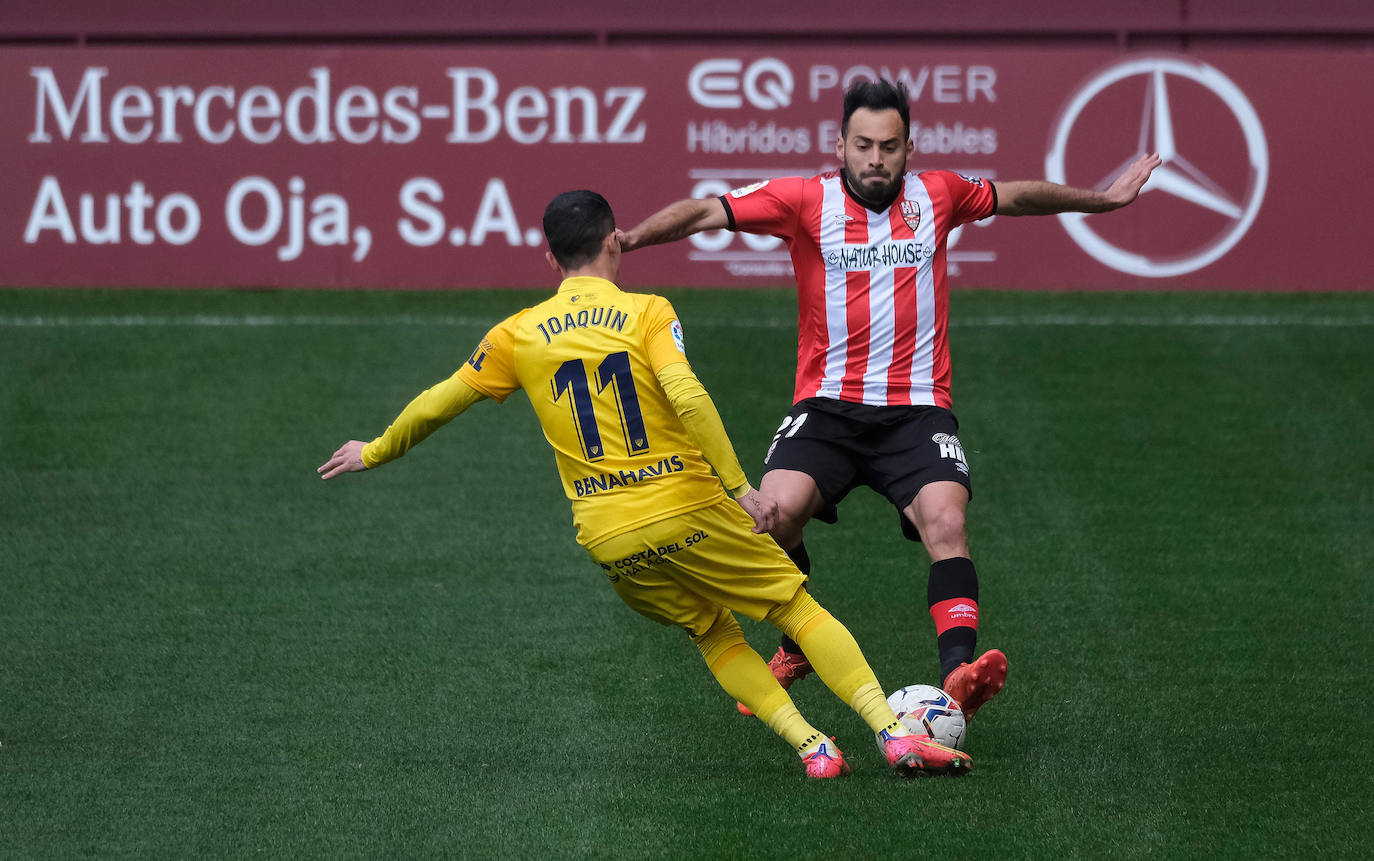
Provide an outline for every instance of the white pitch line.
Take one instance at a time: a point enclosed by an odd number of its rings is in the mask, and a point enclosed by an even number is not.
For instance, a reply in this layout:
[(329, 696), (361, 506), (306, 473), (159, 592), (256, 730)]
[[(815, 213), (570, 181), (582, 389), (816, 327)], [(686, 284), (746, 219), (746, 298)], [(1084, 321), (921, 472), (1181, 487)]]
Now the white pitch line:
[[(368, 316), (325, 315), (244, 315), (198, 314), (190, 315), (0, 315), (0, 328), (171, 328), (359, 327), (366, 328), (406, 326), (489, 327), (499, 320), (495, 317), (476, 317), (460, 315), (390, 315)], [(956, 328), (1046, 327), (1207, 328), (1235, 327), (1246, 328), (1374, 328), (1374, 315), (1330, 316), (1216, 314), (1127, 316), (1060, 314), (957, 315), (957, 311), (949, 325)], [(795, 325), (793, 316), (768, 318), (692, 319), (693, 326), (748, 329), (786, 328)]]

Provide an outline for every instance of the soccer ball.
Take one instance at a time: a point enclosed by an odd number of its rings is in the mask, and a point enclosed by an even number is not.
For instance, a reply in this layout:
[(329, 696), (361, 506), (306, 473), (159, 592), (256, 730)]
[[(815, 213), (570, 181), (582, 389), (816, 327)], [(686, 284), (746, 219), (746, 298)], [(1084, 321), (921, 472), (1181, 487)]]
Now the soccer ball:
[(919, 684), (901, 688), (888, 696), (888, 703), (906, 728), (913, 733), (928, 735), (935, 741), (946, 746), (962, 750), (966, 732), (966, 719), (957, 702), (946, 692), (934, 686)]

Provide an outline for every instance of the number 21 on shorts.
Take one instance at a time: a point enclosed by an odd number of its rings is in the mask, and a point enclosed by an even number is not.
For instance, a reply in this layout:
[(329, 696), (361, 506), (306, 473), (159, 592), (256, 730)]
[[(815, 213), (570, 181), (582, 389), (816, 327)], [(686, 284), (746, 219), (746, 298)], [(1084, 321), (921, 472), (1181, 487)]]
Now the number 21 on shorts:
[(799, 431), (809, 416), (809, 412), (803, 412), (794, 417), (790, 415), (785, 416), (773, 438), (764, 460), (765, 465), (770, 460), (778, 442), (784, 437), (791, 438)]

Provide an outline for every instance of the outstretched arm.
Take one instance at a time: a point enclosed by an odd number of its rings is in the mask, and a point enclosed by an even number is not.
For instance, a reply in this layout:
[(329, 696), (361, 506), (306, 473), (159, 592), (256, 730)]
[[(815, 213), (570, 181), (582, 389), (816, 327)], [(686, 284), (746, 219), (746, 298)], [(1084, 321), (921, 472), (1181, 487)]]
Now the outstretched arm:
[(1104, 191), (1077, 188), (1044, 181), (1013, 181), (996, 184), (998, 200), (995, 213), (999, 215), (1047, 215), (1068, 212), (1094, 213), (1111, 211), (1126, 206), (1135, 200), (1154, 169), (1162, 163), (1158, 154), (1146, 154), (1130, 164)]
[(617, 231), (622, 251), (630, 251), (647, 246), (676, 241), (701, 231), (723, 229), (729, 226), (729, 220), (723, 203), (717, 198), (699, 199), (689, 198), (673, 203), (649, 217), (628, 231)]
[(487, 396), (470, 386), (456, 375), (435, 385), (412, 400), (381, 436), (366, 444), (358, 440), (350, 440), (338, 449), (317, 471), (325, 481), (343, 473), (360, 471), (380, 465), (403, 455), (435, 430)]

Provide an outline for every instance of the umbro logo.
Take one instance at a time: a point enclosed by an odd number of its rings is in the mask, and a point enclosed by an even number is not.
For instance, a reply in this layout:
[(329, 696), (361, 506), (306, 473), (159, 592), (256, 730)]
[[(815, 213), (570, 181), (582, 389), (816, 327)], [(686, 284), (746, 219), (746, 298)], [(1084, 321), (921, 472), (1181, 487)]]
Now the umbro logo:
[(966, 603), (960, 603), (948, 609), (949, 614), (968, 613), (976, 613), (976, 608)]
[(853, 216), (850, 216), (846, 214), (837, 214), (834, 218), (835, 223), (846, 223), (855, 220)]

